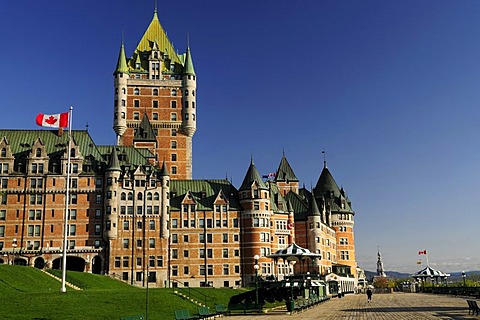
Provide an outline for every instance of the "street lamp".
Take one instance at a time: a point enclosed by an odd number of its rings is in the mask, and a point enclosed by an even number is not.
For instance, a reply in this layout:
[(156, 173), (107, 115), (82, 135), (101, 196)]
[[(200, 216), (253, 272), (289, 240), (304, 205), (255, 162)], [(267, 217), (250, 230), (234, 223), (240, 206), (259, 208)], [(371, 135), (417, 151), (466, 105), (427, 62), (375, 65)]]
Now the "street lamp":
[(257, 308), (259, 303), (258, 290), (258, 274), (259, 266), (258, 261), (260, 257), (258, 256), (260, 255), (255, 255), (254, 258), (255, 262), (254, 266), (255, 272), (255, 304)]
[(17, 239), (15, 238), (13, 238), (12, 243), (13, 252), (13, 256), (12, 265), (16, 264), (15, 263), (15, 250), (17, 246)]
[(463, 285), (464, 289), (464, 293), (466, 293), (466, 275), (465, 271), (462, 271)]

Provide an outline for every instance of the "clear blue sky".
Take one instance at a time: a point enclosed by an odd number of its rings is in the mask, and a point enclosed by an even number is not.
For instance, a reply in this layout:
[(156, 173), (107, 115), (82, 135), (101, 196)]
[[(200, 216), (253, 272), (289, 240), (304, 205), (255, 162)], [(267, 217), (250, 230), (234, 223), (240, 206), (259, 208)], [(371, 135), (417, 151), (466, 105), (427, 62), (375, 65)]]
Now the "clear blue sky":
[[(413, 272), (417, 270), (418, 250), (427, 249), (431, 266), (449, 272), (480, 270), (479, 245), (480, 216), (478, 203), (480, 186), (479, 118), (480, 86), (480, 0), (375, 1), (364, 0), (324, 1), (313, 0), (231, 1), (219, 0), (174, 2), (158, 0), (159, 18), (178, 52), (185, 52), (188, 34), (198, 80), (198, 104), (197, 132), (194, 138), (194, 178), (232, 178), (235, 185), (239, 187), (248, 167), (251, 155), (262, 174), (277, 170), (283, 149), (299, 180), (308, 187), (316, 183), (323, 165), (322, 150), (326, 150), (328, 165), (338, 184), (346, 188), (356, 213), (356, 247), (359, 266), (369, 270), (375, 270), (377, 245), (381, 250), (386, 270)], [(0, 13), (0, 58), (3, 75), (0, 79), (1, 128), (37, 129), (34, 119), (37, 112), (58, 113), (74, 106), (74, 129), (83, 129), (88, 122), (90, 132), (97, 144), (114, 144), (115, 136), (112, 128), (113, 90), (113, 73), (123, 32), (127, 56), (131, 55), (153, 15), (153, 0), (69, 1), (60, 0), (38, 1), (4, 1)]]

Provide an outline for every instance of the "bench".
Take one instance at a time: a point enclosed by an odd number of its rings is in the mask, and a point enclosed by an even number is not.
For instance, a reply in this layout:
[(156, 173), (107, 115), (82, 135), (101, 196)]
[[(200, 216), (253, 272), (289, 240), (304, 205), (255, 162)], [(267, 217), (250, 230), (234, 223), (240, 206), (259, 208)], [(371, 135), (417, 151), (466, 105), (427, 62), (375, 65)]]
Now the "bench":
[(469, 315), (471, 311), (472, 316), (474, 313), (475, 312), (478, 317), (478, 311), (479, 313), (480, 309), (477, 303), (477, 301), (473, 300), (467, 300), (467, 301), (469, 308)]
[(215, 310), (217, 314), (230, 314), (230, 311), (229, 310), (225, 305), (221, 304), (215, 304)]
[(202, 319), (212, 317), (216, 315), (215, 313), (211, 313), (209, 309), (209, 307), (204, 306), (206, 307), (200, 306), (202, 307), (198, 307), (198, 313), (200, 318)]
[(178, 310), (175, 310), (175, 319), (178, 320), (183, 320), (198, 319), (198, 317), (190, 315), (190, 313), (188, 309), (182, 309)]

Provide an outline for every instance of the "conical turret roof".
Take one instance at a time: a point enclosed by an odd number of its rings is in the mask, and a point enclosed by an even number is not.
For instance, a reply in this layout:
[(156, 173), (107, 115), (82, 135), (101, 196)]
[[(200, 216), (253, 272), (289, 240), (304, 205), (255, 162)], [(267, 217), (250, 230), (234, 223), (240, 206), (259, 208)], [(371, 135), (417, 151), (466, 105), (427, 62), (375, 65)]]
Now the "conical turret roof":
[(107, 171), (121, 171), (120, 165), (117, 153), (116, 147), (113, 147), (110, 156), (108, 167), (106, 170)]
[(309, 215), (312, 216), (321, 216), (320, 210), (319, 209), (314, 195), (312, 191), (310, 202)]
[(160, 176), (168, 176), (169, 174), (165, 160), (164, 159), (162, 166), (162, 168), (160, 172)]
[(332, 175), (328, 169), (326, 165), (325, 165), (319, 178), (315, 187), (315, 188), (314, 192), (317, 197), (326, 193), (327, 192), (333, 192), (335, 197), (340, 197), (341, 194), (340, 189)]
[(188, 46), (186, 51), (185, 58), (185, 62), (184, 67), (183, 74), (190, 75), (195, 75), (195, 73), (191, 56), (190, 49)]
[(128, 69), (125, 51), (123, 41), (122, 42), (116, 68), (114, 74), (119, 73), (128, 73)]
[(246, 174), (241, 186), (239, 190), (243, 190), (250, 189), (251, 185), (255, 182), (259, 185), (260, 188), (267, 189), (267, 188), (261, 177), (252, 160)]

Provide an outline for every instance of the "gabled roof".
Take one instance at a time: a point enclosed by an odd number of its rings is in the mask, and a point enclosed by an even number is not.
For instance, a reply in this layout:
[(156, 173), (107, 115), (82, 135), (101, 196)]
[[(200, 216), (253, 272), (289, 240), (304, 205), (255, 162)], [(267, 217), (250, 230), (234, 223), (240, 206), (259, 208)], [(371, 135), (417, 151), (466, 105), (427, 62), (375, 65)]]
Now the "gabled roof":
[(229, 204), (229, 208), (233, 210), (240, 210), (237, 191), (233, 185), (227, 180), (171, 180), (170, 185), (170, 191), (176, 195), (171, 197), (170, 202), (171, 210), (180, 210), (181, 208), (182, 201), (187, 193), (190, 193), (197, 205), (197, 210), (213, 210), (215, 201), (220, 192), (222, 192)]
[(250, 189), (253, 183), (256, 182), (261, 189), (267, 189), (267, 187), (261, 177), (252, 160), (246, 174), (241, 186), (239, 190), (245, 190)]
[(285, 154), (283, 154), (281, 161), (277, 170), (276, 175), (275, 181), (292, 181), (297, 182), (299, 181), (292, 169), (285, 156)]
[(134, 141), (147, 141), (156, 142), (156, 135), (154, 131), (146, 113), (145, 113), (139, 126), (138, 130), (136, 130), (134, 137)]

